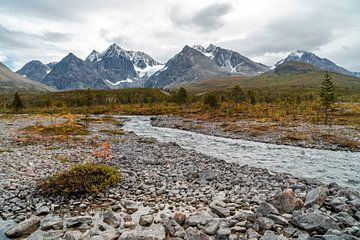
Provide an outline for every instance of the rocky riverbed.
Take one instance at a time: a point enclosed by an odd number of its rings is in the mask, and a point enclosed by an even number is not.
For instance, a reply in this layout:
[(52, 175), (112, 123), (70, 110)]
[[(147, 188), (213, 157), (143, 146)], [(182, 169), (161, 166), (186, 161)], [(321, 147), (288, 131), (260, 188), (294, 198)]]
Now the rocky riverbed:
[(341, 151), (360, 151), (360, 126), (342, 126), (338, 125), (334, 126), (317, 125), (308, 123), (296, 123), (290, 124), (263, 122), (255, 121), (241, 120), (234, 122), (213, 122), (194, 119), (170, 116), (157, 116), (152, 118), (152, 125), (159, 127), (175, 128), (215, 136), (226, 137), (268, 143), (296, 146), (319, 149)]
[[(221, 160), (183, 149), (175, 143), (160, 143), (153, 139), (140, 137), (130, 132), (122, 134), (117, 133), (119, 126), (107, 121), (88, 123), (89, 134), (64, 141), (42, 141), (22, 142), (23, 134), (19, 129), (36, 124), (51, 124), (65, 119), (58, 117), (29, 116), (14, 116), (10, 118), (1, 118), (0, 125), (0, 216), (0, 239), (12, 238), (29, 239), (233, 239), (358, 239), (360, 235), (360, 194), (354, 190), (340, 187), (335, 183), (325, 185), (313, 179), (301, 179), (288, 174), (272, 172), (265, 169), (228, 163)], [(104, 141), (110, 141), (113, 158), (110, 164), (121, 167), (123, 181), (105, 192), (96, 194), (89, 194), (79, 198), (41, 196), (36, 189), (39, 180), (76, 162), (96, 160), (93, 153)]]

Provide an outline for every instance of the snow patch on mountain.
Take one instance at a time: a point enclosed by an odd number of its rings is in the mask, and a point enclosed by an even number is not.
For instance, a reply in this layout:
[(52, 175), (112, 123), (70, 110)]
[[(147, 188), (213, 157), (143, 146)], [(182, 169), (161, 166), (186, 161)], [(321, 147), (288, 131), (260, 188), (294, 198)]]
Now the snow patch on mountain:
[(123, 83), (131, 83), (134, 81), (131, 79), (121, 80), (114, 83), (110, 81), (107, 79), (105, 79), (106, 82), (114, 86), (117, 86)]

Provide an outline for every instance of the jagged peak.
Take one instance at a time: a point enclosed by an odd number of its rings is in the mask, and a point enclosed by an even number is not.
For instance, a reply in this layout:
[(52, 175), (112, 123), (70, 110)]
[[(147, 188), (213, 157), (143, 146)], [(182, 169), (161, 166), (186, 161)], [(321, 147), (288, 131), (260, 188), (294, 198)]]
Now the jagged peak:
[(100, 55), (100, 53), (98, 51), (94, 50), (87, 56), (88, 57), (84, 60), (92, 62), (98, 59)]
[(207, 48), (206, 47), (206, 52), (212, 52), (218, 47), (212, 43), (211, 42)]
[(201, 52), (205, 52), (206, 48), (205, 50), (205, 47), (199, 44), (195, 44), (197, 45), (194, 45), (191, 47)]

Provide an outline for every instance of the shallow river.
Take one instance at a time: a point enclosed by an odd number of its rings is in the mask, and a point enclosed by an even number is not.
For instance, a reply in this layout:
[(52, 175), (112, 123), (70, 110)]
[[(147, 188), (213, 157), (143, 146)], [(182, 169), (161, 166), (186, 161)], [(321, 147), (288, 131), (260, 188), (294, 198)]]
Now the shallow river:
[(274, 171), (291, 173), (296, 176), (305, 177), (316, 178), (326, 183), (335, 182), (344, 186), (356, 187), (360, 191), (360, 152), (332, 151), (297, 147), (256, 142), (238, 139), (234, 139), (212, 136), (176, 129), (153, 127), (150, 122), (150, 117), (146, 116), (130, 116), (124, 127), (128, 131), (133, 131), (138, 135), (155, 138), (159, 141), (164, 142), (175, 142), (185, 149), (192, 149), (198, 152), (224, 160), (228, 162), (232, 162), (267, 168)]

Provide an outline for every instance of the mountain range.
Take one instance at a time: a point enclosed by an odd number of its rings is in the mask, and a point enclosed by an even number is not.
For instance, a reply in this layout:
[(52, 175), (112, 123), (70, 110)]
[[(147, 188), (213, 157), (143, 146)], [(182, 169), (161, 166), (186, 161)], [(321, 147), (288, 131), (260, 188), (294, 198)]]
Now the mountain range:
[(7, 67), (2, 63), (0, 61), (0, 93), (6, 93), (11, 94), (17, 92), (25, 93), (36, 92), (47, 92), (54, 91), (54, 89), (42, 84), (35, 81), (33, 81), (24, 77), (19, 74), (13, 72)]
[[(94, 50), (83, 60), (71, 53), (58, 62), (54, 62), (47, 64), (42, 63), (36, 60), (31, 61), (23, 66), (17, 73), (27, 78), (38, 82), (59, 90), (82, 89), (90, 88), (93, 89), (105, 89), (139, 87), (148, 87), (165, 88), (175, 86), (184, 83), (213, 78), (226, 77), (235, 75), (244, 76), (257, 76), (269, 72), (289, 71), (289, 68), (293, 71), (297, 72), (306, 71), (312, 68), (317, 70), (333, 72), (351, 76), (359, 77), (360, 74), (351, 72), (337, 65), (333, 62), (325, 58), (321, 58), (310, 52), (298, 50), (291, 53), (284, 59), (276, 63), (273, 68), (260, 63), (255, 62), (235, 51), (219, 47), (211, 43), (207, 48), (200, 45), (186, 46), (178, 53), (164, 64), (157, 61), (147, 54), (143, 52), (137, 51), (126, 50), (114, 43), (108, 47), (105, 51), (101, 52)], [(305, 63), (294, 65), (288, 64), (282, 68), (282, 64), (292, 62)]]

